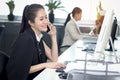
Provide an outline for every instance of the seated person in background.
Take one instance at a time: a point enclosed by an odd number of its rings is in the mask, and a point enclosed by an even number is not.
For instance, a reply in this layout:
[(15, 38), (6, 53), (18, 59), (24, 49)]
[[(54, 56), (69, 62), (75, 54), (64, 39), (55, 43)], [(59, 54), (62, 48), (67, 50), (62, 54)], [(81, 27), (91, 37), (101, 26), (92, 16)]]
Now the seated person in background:
[(95, 21), (96, 24), (95, 31), (94, 31), (96, 35), (100, 33), (100, 31), (104, 18), (104, 16), (100, 16), (100, 18)]
[[(62, 46), (60, 50), (61, 50), (61, 54), (63, 52), (70, 46), (79, 39), (83, 39), (82, 38), (78, 30), (76, 22), (80, 20), (81, 20), (82, 15), (82, 11), (79, 7), (75, 7), (72, 12), (73, 13), (68, 14), (68, 16), (65, 23), (65, 33), (63, 39)], [(70, 15), (70, 14), (72, 14), (72, 19)]]
[(95, 30), (94, 31), (95, 35), (98, 35), (100, 32), (102, 24), (104, 19), (105, 11), (102, 7), (101, 1), (100, 1), (98, 6), (97, 7), (97, 18), (95, 22), (96, 24)]
[(97, 12), (97, 19), (95, 20), (96, 26), (94, 31), (95, 35), (98, 35), (100, 32), (101, 28), (104, 18), (105, 14), (105, 10), (104, 10), (100, 8), (100, 10), (101, 11)]
[[(32, 80), (41, 72), (46, 68), (56, 68), (65, 67), (65, 65), (57, 62), (58, 58), (58, 50), (56, 36), (56, 29), (52, 24), (47, 21), (49, 21), (47, 17), (46, 13), (42, 5), (38, 4), (31, 4), (26, 6), (23, 12), (22, 20), (22, 24), (21, 28), (20, 33), (13, 47), (14, 47), (14, 49), (11, 56), (9, 60), (6, 68), (7, 72), (8, 80)], [(52, 43), (52, 48), (50, 49), (47, 45), (42, 37), (42, 33), (40, 32), (46, 32), (47, 30), (47, 25), (50, 29), (51, 30), (47, 33), (50, 35)], [(52, 61), (51, 62), (47, 62), (47, 58), (48, 58)]]

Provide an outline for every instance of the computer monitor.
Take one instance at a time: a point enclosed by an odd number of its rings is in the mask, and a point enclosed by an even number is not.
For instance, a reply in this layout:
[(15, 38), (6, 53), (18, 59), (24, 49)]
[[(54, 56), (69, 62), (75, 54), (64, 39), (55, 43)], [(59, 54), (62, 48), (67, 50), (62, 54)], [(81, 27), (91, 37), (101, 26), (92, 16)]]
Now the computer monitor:
[(78, 31), (79, 29), (80, 34), (89, 34), (91, 30), (91, 27), (87, 26), (79, 26)]
[(112, 26), (113, 22), (114, 16), (113, 10), (107, 10), (105, 14), (105, 15), (102, 26), (101, 27), (101, 28), (98, 38), (96, 46), (94, 53), (94, 59), (95, 59), (99, 60), (102, 54), (103, 56), (104, 52), (104, 51), (108, 41), (109, 41), (111, 33)]

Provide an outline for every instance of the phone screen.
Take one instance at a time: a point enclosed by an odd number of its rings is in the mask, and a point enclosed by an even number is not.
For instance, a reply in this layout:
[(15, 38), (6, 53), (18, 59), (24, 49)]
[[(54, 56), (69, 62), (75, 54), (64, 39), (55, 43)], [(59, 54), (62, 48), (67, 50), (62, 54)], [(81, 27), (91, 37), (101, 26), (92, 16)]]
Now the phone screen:
[(50, 30), (50, 29), (47, 25), (47, 34)]

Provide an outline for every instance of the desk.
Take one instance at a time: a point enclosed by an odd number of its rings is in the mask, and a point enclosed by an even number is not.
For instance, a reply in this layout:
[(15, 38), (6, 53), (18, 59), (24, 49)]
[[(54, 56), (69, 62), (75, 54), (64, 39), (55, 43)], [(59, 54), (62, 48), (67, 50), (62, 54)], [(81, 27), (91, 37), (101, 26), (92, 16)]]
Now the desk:
[[(70, 60), (71, 61), (78, 59), (80, 59), (85, 60), (85, 56), (86, 54), (84, 53), (87, 53), (81, 50), (83, 47), (83, 42), (80, 40), (79, 40), (75, 43), (62, 54), (59, 56), (58, 62), (62, 62)], [(51, 69), (47, 68), (42, 72), (35, 78), (32, 80), (65, 80), (63, 79), (59, 79), (58, 74), (60, 73), (57, 73), (56, 74), (55, 69)], [(91, 54), (87, 56), (87, 59), (92, 59), (93, 57), (93, 55)], [(117, 70), (120, 70), (120, 67), (117, 67)]]

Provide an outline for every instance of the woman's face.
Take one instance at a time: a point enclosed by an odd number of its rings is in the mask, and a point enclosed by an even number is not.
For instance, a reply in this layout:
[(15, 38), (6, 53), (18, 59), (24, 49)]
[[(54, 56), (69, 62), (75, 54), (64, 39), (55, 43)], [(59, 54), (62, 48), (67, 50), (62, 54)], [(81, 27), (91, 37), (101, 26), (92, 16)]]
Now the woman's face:
[(82, 14), (83, 13), (76, 13), (73, 18), (77, 21), (81, 20)]
[(77, 16), (77, 21), (80, 20), (81, 20), (82, 14), (83, 13), (78, 13)]
[(34, 22), (34, 23), (29, 22), (32, 24), (30, 24), (33, 30), (38, 34), (41, 32), (46, 32), (47, 31), (48, 19), (46, 13), (44, 9), (40, 9), (36, 14), (36, 16)]

